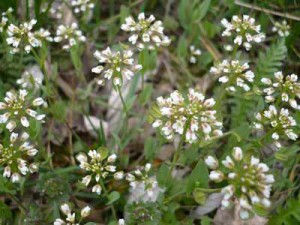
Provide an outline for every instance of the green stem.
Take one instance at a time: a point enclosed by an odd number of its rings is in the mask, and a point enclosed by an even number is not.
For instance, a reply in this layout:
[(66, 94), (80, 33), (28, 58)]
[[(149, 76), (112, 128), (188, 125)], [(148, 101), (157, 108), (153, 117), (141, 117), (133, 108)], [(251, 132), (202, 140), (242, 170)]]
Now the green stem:
[(118, 93), (121, 100), (123, 106), (123, 110), (125, 111), (126, 116), (128, 116), (128, 112), (127, 109), (126, 104), (122, 95), (121, 90), (119, 86), (116, 86), (117, 90)]
[(145, 90), (144, 89), (144, 57), (145, 51), (144, 53), (145, 50), (141, 52), (141, 54), (140, 63), (143, 67), (141, 71), (142, 80), (141, 83), (142, 81), (141, 87), (141, 91)]
[(188, 119), (185, 125), (183, 133), (181, 136), (180, 142), (179, 143), (174, 154), (171, 165), (169, 177), (172, 178), (172, 173), (179, 158), (182, 147), (183, 144), (186, 138), (186, 134), (190, 123), (190, 119)]
[(17, 204), (22, 213), (26, 216), (27, 215), (27, 211), (26, 207), (21, 203), (23, 202), (21, 202), (13, 195), (8, 193), (9, 197)]
[[(101, 177), (100, 176), (99, 182), (104, 192), (105, 197), (108, 199), (108, 192), (104, 184), (104, 182), (103, 182)], [(113, 204), (111, 204), (111, 209), (115, 220), (117, 220), (116, 210), (115, 209)]]

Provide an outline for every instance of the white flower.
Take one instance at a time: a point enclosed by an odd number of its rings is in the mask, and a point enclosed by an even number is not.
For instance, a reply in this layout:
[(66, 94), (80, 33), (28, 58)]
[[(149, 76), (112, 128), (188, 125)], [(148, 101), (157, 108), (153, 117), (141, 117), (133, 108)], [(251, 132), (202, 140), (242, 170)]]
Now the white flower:
[(223, 194), (222, 207), (226, 208), (230, 207), (231, 203), (238, 202), (240, 208), (240, 215), (242, 219), (246, 219), (250, 215), (249, 212), (253, 212), (253, 206), (257, 206), (270, 207), (271, 203), (269, 200), (270, 197), (271, 185), (275, 182), (273, 174), (265, 174), (269, 171), (269, 167), (265, 164), (261, 163), (259, 159), (253, 156), (249, 157), (243, 157), (243, 150), (239, 147), (234, 147), (232, 153), (233, 159), (228, 155), (222, 162), (226, 168), (224, 171), (216, 170), (211, 171), (209, 177), (212, 181), (217, 182), (227, 180), (228, 185), (222, 189), (221, 193)]
[(218, 162), (214, 157), (210, 156), (209, 156), (205, 158), (205, 162), (207, 166), (211, 169), (216, 169), (218, 166)]
[(297, 126), (296, 120), (291, 116), (290, 115), (288, 109), (282, 108), (281, 110), (277, 110), (275, 106), (274, 105), (270, 105), (268, 110), (266, 110), (262, 113), (257, 113), (256, 116), (257, 122), (254, 123), (254, 127), (262, 129), (264, 127), (269, 129), (272, 133), (272, 139), (277, 140), (281, 137), (285, 135), (286, 136), (290, 139), (295, 141), (298, 137), (298, 135), (293, 131), (293, 127)]
[(158, 109), (161, 114), (160, 118), (156, 118), (153, 123), (153, 127), (157, 127), (161, 128), (162, 134), (169, 140), (173, 139), (175, 134), (183, 135), (185, 130), (185, 142), (192, 143), (197, 141), (202, 137), (206, 140), (208, 140), (215, 136), (219, 136), (222, 135), (222, 122), (218, 121), (216, 117), (216, 111), (212, 109), (215, 104), (214, 99), (205, 99), (204, 95), (199, 92), (195, 91), (194, 89), (190, 89), (185, 101), (185, 99), (179, 91), (175, 91), (171, 93), (170, 97), (165, 99), (161, 97), (157, 98), (157, 103)]
[(76, 23), (72, 23), (71, 26), (63, 25), (58, 26), (56, 33), (56, 37), (54, 37), (54, 41), (57, 42), (65, 42), (64, 46), (63, 44), (63, 49), (69, 50), (72, 46), (78, 45), (80, 42), (84, 42), (86, 41), (86, 37), (83, 35), (82, 31), (78, 30), (78, 26)]
[[(133, 77), (135, 73), (142, 69), (142, 66), (139, 64), (134, 64), (133, 52), (130, 50), (124, 50), (116, 52), (112, 52), (108, 46), (106, 49), (100, 52), (98, 51), (95, 52), (94, 55), (101, 65), (97, 66), (92, 69), (92, 72), (103, 75), (106, 80), (112, 80), (115, 86), (121, 86), (124, 78), (129, 80)], [(103, 85), (106, 81), (102, 78), (98, 79), (98, 84)]]
[(119, 219), (118, 224), (119, 225), (125, 225), (125, 220), (123, 219)]
[(35, 111), (30, 108), (33, 107), (37, 107), (41, 105), (45, 101), (41, 98), (37, 98), (32, 100), (27, 96), (28, 92), (24, 89), (20, 89), (18, 94), (14, 92), (7, 92), (3, 102), (0, 102), (0, 111), (4, 111), (4, 114), (0, 115), (0, 123), (6, 124), (6, 128), (11, 132), (19, 125), (21, 125), (27, 129), (30, 125), (29, 121), (28, 116), (36, 120), (43, 122), (45, 115), (43, 114), (39, 114)]
[(274, 25), (272, 29), (273, 32), (277, 32), (281, 37), (285, 37), (289, 36), (290, 32), (290, 25), (288, 25), (286, 20), (283, 20), (281, 23), (276, 21), (274, 24)]
[(298, 76), (294, 74), (288, 75), (284, 78), (284, 77), (281, 71), (277, 71), (279, 72), (274, 73), (274, 79), (266, 78), (262, 78), (261, 81), (263, 84), (267, 86), (267, 87), (263, 89), (263, 93), (266, 93), (265, 100), (268, 103), (273, 102), (278, 99), (279, 100), (283, 102), (288, 102), (291, 107), (295, 109), (300, 109), (300, 107), (295, 99), (299, 99), (300, 97), (300, 84), (298, 81)]
[(91, 208), (88, 206), (84, 207), (81, 211), (81, 216), (82, 218), (86, 217), (90, 215)]
[(25, 89), (39, 89), (42, 85), (42, 81), (43, 83), (44, 76), (41, 71), (39, 67), (40, 66), (35, 65), (26, 70), (22, 75), (22, 77), (16, 81), (16, 83)]
[(233, 16), (230, 22), (226, 19), (222, 19), (221, 24), (225, 27), (225, 31), (223, 31), (222, 36), (226, 36), (228, 37), (233, 36), (234, 38), (234, 44), (238, 45), (239, 46), (243, 45), (243, 46), (248, 52), (252, 46), (252, 42), (260, 43), (261, 42), (265, 39), (265, 35), (260, 31), (261, 29), (260, 25), (255, 25), (255, 19), (248, 16), (249, 15), (243, 15), (242, 17), (238, 17), (237, 15)]
[(195, 49), (197, 48), (193, 45), (192, 44), (189, 48), (190, 52), (190, 56), (189, 61), (190, 63), (195, 64), (197, 61), (197, 57), (201, 55), (201, 50), (199, 49)]
[(71, 4), (74, 9), (74, 13), (78, 14), (78, 13), (82, 12), (82, 13), (86, 12), (86, 11), (94, 8), (95, 4), (93, 3), (89, 0), (71, 0)]
[(65, 220), (58, 218), (54, 221), (54, 225), (79, 225), (83, 218), (89, 216), (91, 209), (89, 206), (84, 207), (80, 212), (80, 213), (78, 216), (74, 211), (73, 213), (70, 206), (68, 203), (64, 203), (60, 208), (62, 213), (66, 216)]
[(93, 181), (97, 184), (93, 185), (92, 192), (94, 192), (100, 195), (102, 190), (101, 183), (101, 179), (105, 179), (109, 176), (113, 177), (114, 179), (119, 180), (123, 179), (124, 175), (124, 171), (116, 171), (116, 166), (110, 164), (115, 162), (117, 157), (115, 154), (113, 154), (107, 157), (103, 156), (106, 153), (99, 150), (99, 152), (95, 150), (90, 150), (88, 153), (88, 157), (85, 153), (81, 153), (76, 156), (77, 161), (81, 164), (79, 166), (87, 172), (90, 173), (84, 177), (83, 176), (82, 183), (86, 186), (87, 186)]
[(28, 53), (33, 49), (31, 48), (41, 47), (42, 45), (42, 41), (45, 40), (50, 41), (50, 34), (48, 30), (42, 29), (39, 31), (33, 32), (32, 30), (37, 21), (35, 20), (31, 20), (31, 21), (20, 24), (19, 27), (14, 25), (15, 24), (10, 24), (7, 29), (7, 33), (8, 37), (6, 39), (7, 44), (12, 46), (11, 52), (12, 54), (16, 53), (20, 51), (20, 48), (24, 49), (26, 53)]
[(136, 23), (134, 20), (131, 16), (125, 19), (125, 23), (121, 25), (121, 29), (127, 32), (131, 33), (131, 35), (128, 40), (134, 45), (137, 45), (138, 49), (142, 49), (146, 48), (150, 50), (154, 49), (156, 47), (164, 46), (168, 46), (171, 42), (169, 38), (165, 35), (163, 31), (164, 29), (161, 21), (155, 21), (155, 18), (152, 14), (150, 17), (146, 18), (144, 13), (140, 13), (138, 17), (138, 21)]
[(21, 136), (16, 133), (11, 133), (10, 138), (10, 142), (8, 143), (4, 142), (2, 146), (0, 143), (0, 165), (4, 166), (4, 171), (3, 176), (10, 178), (12, 182), (19, 182), (21, 175), (25, 175), (29, 173), (37, 172), (38, 167), (36, 163), (30, 163), (30, 158), (34, 156), (38, 153), (37, 149), (27, 141), (28, 135), (27, 133), (22, 134)]
[(254, 74), (250, 69), (249, 71), (249, 67), (248, 63), (241, 64), (238, 60), (229, 61), (225, 60), (223, 60), (223, 62), (218, 64), (210, 69), (211, 73), (219, 76), (219, 82), (222, 83), (226, 84), (226, 90), (229, 91), (234, 92), (236, 91), (236, 87), (238, 87), (242, 88), (246, 92), (250, 90), (249, 86), (254, 80), (255, 75)]

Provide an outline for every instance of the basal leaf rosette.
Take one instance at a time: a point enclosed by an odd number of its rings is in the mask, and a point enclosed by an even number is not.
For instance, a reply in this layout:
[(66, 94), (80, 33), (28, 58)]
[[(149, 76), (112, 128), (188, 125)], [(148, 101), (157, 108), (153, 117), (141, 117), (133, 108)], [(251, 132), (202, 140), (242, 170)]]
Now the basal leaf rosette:
[(242, 149), (239, 147), (234, 147), (231, 156), (226, 156), (225, 160), (222, 161), (220, 166), (218, 160), (212, 156), (206, 157), (205, 162), (207, 166), (211, 169), (209, 177), (211, 181), (218, 183), (222, 182), (228, 184), (222, 189), (221, 193), (223, 194), (222, 207), (227, 208), (237, 203), (238, 203), (241, 208), (239, 213), (242, 219), (247, 219), (254, 215), (256, 208), (262, 208), (266, 209), (270, 207), (271, 203), (269, 199), (272, 185), (275, 181), (273, 175), (269, 173), (269, 167), (254, 156), (244, 156)]

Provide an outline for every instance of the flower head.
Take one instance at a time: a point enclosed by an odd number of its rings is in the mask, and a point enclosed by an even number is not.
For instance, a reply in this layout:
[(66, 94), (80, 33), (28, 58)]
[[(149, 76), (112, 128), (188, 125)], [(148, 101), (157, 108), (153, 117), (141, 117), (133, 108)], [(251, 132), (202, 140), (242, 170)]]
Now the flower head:
[(31, 67), (22, 74), (21, 78), (16, 81), (16, 83), (25, 89), (39, 89), (42, 85), (44, 77), (39, 67), (38, 66), (35, 66)]
[(66, 203), (64, 203), (60, 208), (62, 213), (66, 216), (65, 220), (59, 218), (54, 221), (54, 225), (80, 225), (80, 223), (79, 222), (84, 218), (90, 215), (91, 208), (88, 206), (84, 207), (81, 211), (80, 214), (76, 214), (76, 213), (72, 211), (71, 207)]
[[(133, 77), (135, 73), (139, 71), (143, 67), (139, 64), (134, 64), (133, 52), (130, 50), (125, 50), (116, 52), (112, 52), (108, 46), (106, 49), (100, 52), (98, 51), (95, 52), (94, 55), (101, 65), (97, 66), (92, 69), (92, 72), (99, 74), (101, 74), (108, 80), (112, 79), (115, 86), (121, 86), (124, 78), (129, 80)], [(98, 80), (98, 84), (104, 84), (105, 80), (101, 78)]]
[(295, 120), (292, 116), (289, 115), (289, 113), (288, 109), (282, 108), (281, 110), (277, 110), (275, 106), (274, 105), (270, 105), (268, 110), (266, 110), (262, 113), (257, 113), (255, 117), (256, 117), (257, 122), (254, 123), (254, 127), (257, 129), (262, 129), (265, 127), (269, 126), (269, 128), (272, 133), (272, 137), (274, 140), (278, 140), (280, 136), (286, 136), (290, 139), (295, 141), (298, 137), (298, 136), (293, 129), (297, 124)]
[(4, 167), (4, 171), (3, 176), (10, 178), (12, 182), (19, 182), (22, 175), (25, 175), (29, 173), (35, 173), (38, 169), (38, 164), (29, 162), (31, 157), (33, 157), (39, 152), (34, 146), (30, 144), (27, 140), (29, 136), (27, 133), (23, 133), (20, 137), (18, 133), (11, 133), (9, 143), (3, 143), (3, 145), (0, 144), (0, 166)]
[(56, 33), (56, 37), (54, 37), (54, 41), (57, 42), (65, 42), (62, 48), (67, 50), (81, 42), (85, 42), (86, 41), (86, 37), (83, 35), (82, 31), (78, 30), (78, 26), (77, 23), (72, 23), (71, 26), (66, 25), (62, 25), (58, 26)]
[(253, 72), (250, 69), (249, 71), (249, 67), (248, 63), (241, 64), (239, 61), (235, 60), (229, 62), (226, 60), (222, 61), (224, 62), (218, 64), (210, 69), (210, 72), (214, 74), (219, 75), (219, 82), (226, 84), (227, 84), (227, 86), (226, 90), (233, 92), (237, 91), (236, 90), (236, 86), (241, 88), (245, 91), (249, 91), (250, 89), (249, 83), (253, 82), (255, 76)]
[(281, 23), (276, 21), (272, 29), (273, 32), (277, 32), (281, 37), (285, 37), (289, 36), (290, 32), (290, 25), (288, 25), (286, 20), (283, 20)]
[(8, 15), (10, 15), (13, 11), (12, 7), (11, 9), (10, 7), (7, 11), (2, 13), (1, 15), (2, 15), (0, 23), (0, 33), (2, 33), (6, 27), (8, 20)]
[(152, 15), (148, 18), (146, 18), (144, 13), (140, 13), (138, 17), (138, 21), (137, 22), (130, 16), (125, 19), (125, 23), (121, 25), (121, 29), (127, 32), (131, 33), (131, 35), (128, 40), (134, 45), (137, 44), (138, 49), (142, 50), (142, 49), (146, 48), (150, 50), (154, 49), (155, 47), (166, 46), (170, 44), (170, 40), (166, 35), (165, 36), (163, 31), (164, 29), (161, 21), (155, 21), (155, 17)]
[[(222, 205), (223, 208), (227, 208), (231, 205), (236, 201), (238, 201), (241, 207), (240, 214), (241, 219), (248, 219), (250, 215), (253, 211), (253, 206), (261, 206), (267, 208), (271, 205), (270, 198), (271, 187), (274, 182), (274, 175), (268, 174), (269, 168), (265, 163), (261, 163), (259, 159), (252, 156), (249, 158), (243, 156), (243, 150), (239, 147), (233, 148), (232, 156), (228, 156), (221, 162), (226, 169), (219, 168), (219, 170), (215, 170), (211, 171), (209, 176), (212, 181), (217, 182), (226, 180), (228, 183), (228, 185), (222, 189), (223, 196)], [(207, 165), (211, 168), (210, 164)]]
[(113, 176), (114, 179), (119, 180), (123, 179), (124, 175), (124, 171), (117, 171), (116, 166), (112, 164), (116, 161), (117, 156), (114, 154), (107, 156), (107, 152), (106, 151), (102, 151), (90, 150), (87, 157), (87, 155), (83, 153), (81, 153), (76, 157), (79, 163), (80, 163), (80, 167), (88, 172), (88, 175), (86, 176), (82, 179), (82, 183), (86, 186), (87, 186), (93, 181), (95, 181), (95, 184), (93, 185), (92, 192), (94, 192), (100, 195), (102, 191), (101, 181), (109, 176)]
[(252, 47), (252, 42), (260, 43), (261, 42), (265, 39), (265, 35), (259, 30), (261, 30), (261, 26), (259, 25), (255, 25), (255, 19), (248, 16), (249, 15), (244, 15), (241, 17), (234, 15), (236, 16), (233, 16), (230, 22), (226, 19), (222, 19), (221, 24), (225, 27), (225, 31), (223, 31), (222, 36), (232, 36), (234, 32), (234, 44), (237, 44), (238, 46), (243, 45), (247, 51)]
[(132, 202), (155, 202), (157, 199), (160, 193), (164, 192), (164, 190), (158, 186), (158, 184), (155, 176), (150, 176), (150, 172), (152, 165), (148, 163), (143, 167), (140, 168), (136, 170), (132, 173), (128, 173), (126, 177), (126, 178), (130, 183), (130, 194), (129, 201)]
[(6, 128), (11, 132), (18, 126), (21, 125), (27, 129), (30, 125), (30, 120), (27, 118), (29, 117), (38, 121), (44, 122), (45, 114), (41, 114), (30, 108), (34, 107), (36, 108), (44, 104), (44, 100), (40, 97), (32, 100), (28, 95), (28, 91), (21, 89), (18, 94), (14, 92), (7, 92), (3, 102), (0, 102), (0, 111), (4, 112), (4, 114), (0, 115), (0, 124), (6, 124)]
[(222, 135), (222, 122), (218, 121), (216, 117), (216, 111), (212, 109), (215, 104), (215, 100), (212, 98), (206, 100), (204, 95), (198, 92), (193, 89), (190, 89), (188, 94), (185, 98), (179, 91), (174, 91), (169, 97), (165, 99), (162, 97), (157, 98), (157, 103), (158, 109), (160, 116), (155, 116), (156, 118), (153, 123), (153, 127), (160, 127), (163, 135), (168, 139), (172, 139), (176, 133), (180, 135), (185, 135), (185, 142), (193, 143), (204, 137), (205, 141), (211, 139), (211, 137), (218, 136)]
[(297, 103), (296, 98), (300, 99), (300, 84), (298, 81), (298, 76), (294, 74), (288, 75), (284, 78), (284, 77), (281, 71), (274, 73), (274, 79), (266, 78), (262, 78), (261, 81), (264, 85), (268, 85), (267, 86), (263, 91), (266, 95), (265, 100), (267, 103), (273, 102), (278, 98), (283, 102), (287, 102), (291, 105), (290, 106), (296, 109), (300, 109), (300, 107)]
[(31, 20), (31, 21), (20, 24), (19, 27), (13, 24), (10, 24), (7, 29), (7, 32), (8, 36), (6, 39), (7, 44), (12, 46), (11, 54), (12, 53), (16, 53), (20, 51), (20, 49), (24, 49), (26, 53), (28, 53), (33, 49), (31, 48), (41, 47), (42, 45), (43, 40), (48, 40), (46, 41), (53, 40), (49, 37), (50, 33), (46, 30), (42, 29), (36, 32), (33, 32), (32, 30), (37, 21), (35, 20)]
[(90, 9), (93, 9), (95, 5), (95, 4), (90, 1), (92, 0), (72, 0), (71, 3), (71, 4), (74, 9), (74, 13), (78, 14), (78, 13), (82, 12), (83, 13)]
[(190, 52), (190, 56), (189, 61), (190, 63), (195, 64), (197, 61), (197, 56), (198, 58), (201, 54), (201, 50), (199, 49), (195, 49), (197, 48), (193, 45), (192, 44), (189, 48)]

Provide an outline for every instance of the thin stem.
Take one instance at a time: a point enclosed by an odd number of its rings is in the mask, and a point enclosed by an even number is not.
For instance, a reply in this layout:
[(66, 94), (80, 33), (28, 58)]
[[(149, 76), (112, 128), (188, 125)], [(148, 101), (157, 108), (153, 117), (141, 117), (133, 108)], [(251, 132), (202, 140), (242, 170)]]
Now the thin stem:
[(190, 119), (188, 119), (185, 125), (183, 133), (181, 136), (180, 142), (179, 143), (174, 154), (171, 165), (169, 177), (172, 177), (172, 173), (179, 158), (183, 143), (184, 143), (186, 136), (186, 132), (187, 134), (188, 127), (190, 123)]
[[(145, 90), (144, 89), (144, 68), (142, 68), (141, 72), (142, 78), (141, 91)], [(143, 67), (144, 65), (144, 55), (145, 53), (144, 52), (145, 50), (141, 52), (141, 59), (140, 63)]]
[(8, 193), (9, 197), (16, 203), (21, 211), (24, 215), (27, 215), (27, 211), (26, 207), (21, 203), (23, 202), (21, 202), (13, 195)]
[[(101, 177), (100, 176), (99, 182), (104, 192), (105, 197), (108, 199), (108, 192), (104, 184), (104, 182), (103, 182)], [(116, 210), (115, 209), (113, 204), (111, 204), (111, 209), (115, 220), (117, 220)]]
[(125, 110), (126, 116), (128, 116), (128, 112), (127, 109), (126, 104), (122, 95), (120, 88), (120, 86), (116, 86), (117, 90), (118, 93), (121, 100), (123, 107), (124, 112)]

